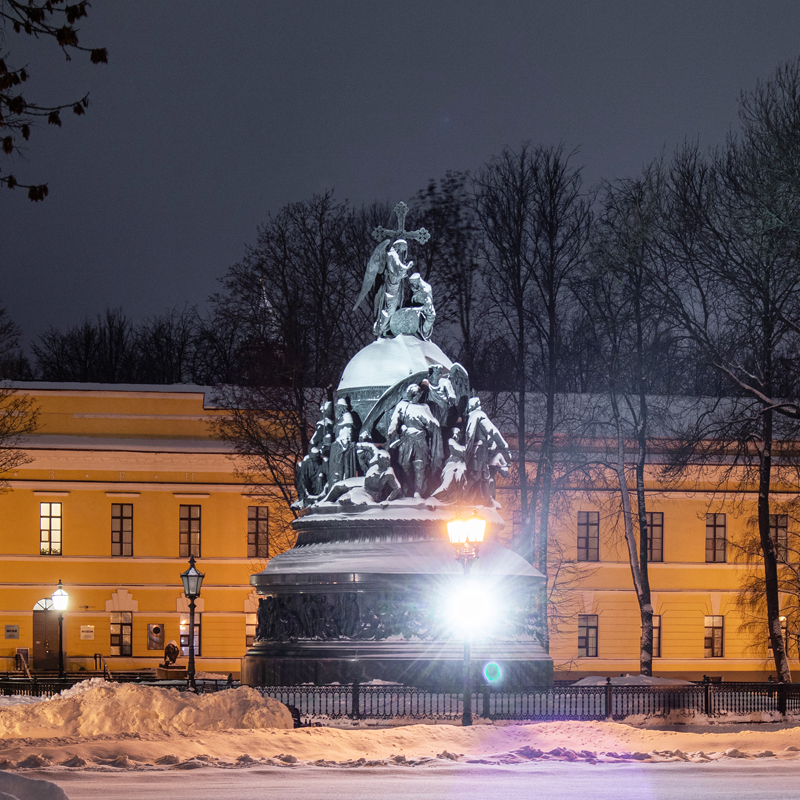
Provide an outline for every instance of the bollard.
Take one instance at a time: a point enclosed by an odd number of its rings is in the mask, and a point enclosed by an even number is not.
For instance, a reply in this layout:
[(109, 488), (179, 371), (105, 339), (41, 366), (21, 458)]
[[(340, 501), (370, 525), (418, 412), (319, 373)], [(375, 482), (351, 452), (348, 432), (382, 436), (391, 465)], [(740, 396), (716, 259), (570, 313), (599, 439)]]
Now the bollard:
[(778, 704), (778, 712), (784, 717), (786, 716), (787, 706), (787, 695), (786, 686), (783, 681), (779, 681), (777, 696)]
[(703, 675), (704, 701), (704, 713), (707, 717), (711, 715), (711, 685), (709, 675)]
[(605, 688), (606, 719), (610, 722), (613, 718), (613, 699), (611, 678), (607, 676), (607, 680)]
[(360, 685), (358, 679), (353, 680), (352, 689), (351, 718), (356, 720), (360, 719)]
[(482, 717), (487, 720), (490, 716), (490, 691), (488, 686), (485, 686), (483, 693), (483, 706)]

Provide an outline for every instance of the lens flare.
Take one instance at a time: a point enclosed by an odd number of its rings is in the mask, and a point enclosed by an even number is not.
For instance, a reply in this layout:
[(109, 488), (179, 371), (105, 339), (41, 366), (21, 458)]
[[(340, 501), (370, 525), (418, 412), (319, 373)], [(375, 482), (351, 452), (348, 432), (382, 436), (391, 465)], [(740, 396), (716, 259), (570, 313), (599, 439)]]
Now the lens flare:
[(493, 603), (492, 598), (483, 586), (472, 581), (467, 581), (453, 591), (447, 598), (447, 614), (451, 624), (457, 633), (464, 634), (468, 633), (475, 635), (487, 630), (491, 622), (493, 611)]
[(486, 682), (490, 684), (498, 683), (502, 681), (502, 671), (500, 665), (495, 662), (488, 662), (483, 669), (483, 675)]

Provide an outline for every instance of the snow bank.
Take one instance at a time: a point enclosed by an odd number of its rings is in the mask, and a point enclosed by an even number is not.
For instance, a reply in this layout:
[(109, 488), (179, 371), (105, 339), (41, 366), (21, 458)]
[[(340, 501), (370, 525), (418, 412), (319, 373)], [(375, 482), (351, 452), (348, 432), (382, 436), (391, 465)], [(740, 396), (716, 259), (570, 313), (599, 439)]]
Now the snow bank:
[(37, 703), (0, 707), (0, 736), (38, 738), (61, 736), (91, 737), (125, 734), (172, 733), (234, 729), (293, 728), (293, 723), (288, 709), (276, 700), (265, 698), (247, 686), (211, 694), (197, 695), (179, 690), (129, 684), (108, 683), (97, 678), (76, 685), (49, 700)]
[[(622, 676), (616, 677), (611, 677), (611, 684), (614, 686), (647, 686), (692, 685), (691, 681), (675, 678), (663, 678), (646, 676), (639, 674), (630, 674)], [(604, 676), (588, 676), (574, 683), (577, 686), (605, 686), (608, 679)]]

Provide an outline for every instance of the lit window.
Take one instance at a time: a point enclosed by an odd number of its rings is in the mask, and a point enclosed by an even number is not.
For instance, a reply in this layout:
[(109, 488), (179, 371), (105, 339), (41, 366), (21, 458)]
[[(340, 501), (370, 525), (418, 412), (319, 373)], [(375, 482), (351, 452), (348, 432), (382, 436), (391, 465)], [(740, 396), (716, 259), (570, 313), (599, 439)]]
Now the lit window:
[(578, 620), (578, 657), (598, 657), (598, 615), (579, 615)]
[(110, 655), (115, 656), (128, 656), (132, 655), (132, 612), (111, 612), (110, 641)]
[(268, 558), (269, 540), (269, 508), (266, 506), (248, 506), (247, 551), (248, 558)]
[[(781, 627), (781, 633), (783, 640), (786, 654), (789, 656), (790, 643), (788, 633), (788, 622), (786, 616), (780, 616), (779, 619)], [(767, 645), (768, 653), (770, 658), (774, 658), (772, 644), (767, 632)]]
[(726, 562), (726, 544), (727, 540), (726, 531), (726, 514), (722, 513), (706, 514), (706, 563), (722, 563)]
[(646, 512), (647, 522), (648, 543), (647, 552), (647, 560), (650, 562), (663, 562), (663, 539), (664, 517), (662, 512)]
[(201, 555), (200, 549), (201, 545), (201, 507), (198, 505), (180, 505), (180, 518), (179, 529), (180, 533), (179, 552), (180, 557), (187, 558), (192, 554), (198, 559)]
[(579, 561), (599, 561), (599, 512), (595, 512), (579, 511), (578, 514), (577, 557)]
[(133, 556), (133, 504), (118, 504), (111, 505), (111, 556)]
[(257, 625), (257, 614), (253, 613), (246, 613), (246, 646), (248, 647), (252, 646), (255, 640)]
[[(189, 656), (190, 638), (189, 634), (190, 630), (190, 619), (189, 614), (182, 614), (180, 618), (180, 641), (181, 653), (185, 656)], [(202, 615), (199, 613), (195, 613), (194, 618), (195, 623), (194, 628), (194, 650), (195, 656), (201, 656), (201, 619)]]
[(49, 503), (42, 502), (40, 506), (40, 554), (45, 555), (62, 555), (62, 506), (61, 502)]
[(722, 658), (724, 651), (724, 616), (705, 616), (705, 625), (704, 654), (706, 658)]

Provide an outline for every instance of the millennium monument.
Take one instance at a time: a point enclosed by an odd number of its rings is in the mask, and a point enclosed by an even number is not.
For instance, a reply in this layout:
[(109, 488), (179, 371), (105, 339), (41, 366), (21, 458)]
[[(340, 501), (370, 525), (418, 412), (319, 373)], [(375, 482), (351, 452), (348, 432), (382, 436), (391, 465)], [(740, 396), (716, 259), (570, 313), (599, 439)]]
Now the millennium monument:
[[(548, 684), (552, 679), (552, 662), (535, 639), (532, 605), (536, 590), (546, 578), (523, 559), (497, 542), (503, 523), (495, 496), (495, 476), (508, 476), (509, 446), (470, 390), (469, 374), (430, 340), (435, 320), (433, 290), (408, 261), (409, 242), (424, 244), (429, 238), (427, 230), (405, 231), (406, 204), (397, 204), (397, 229), (377, 228), (372, 234), (377, 244), (369, 260), (356, 308), (373, 293), (375, 341), (354, 355), (345, 368), (333, 402), (323, 403), (308, 454), (297, 468), (296, 547), (274, 558), (250, 581), (260, 596), (256, 639), (242, 660), (242, 682), (253, 686), (381, 680), (426, 687), (453, 687), (461, 684), (465, 634), (471, 644), (471, 670), (477, 684), (489, 679), (507, 685)], [(485, 539), (470, 571), (469, 584), (448, 540), (447, 523), (458, 516), (485, 519)], [(467, 609), (469, 620), (454, 622)]]

